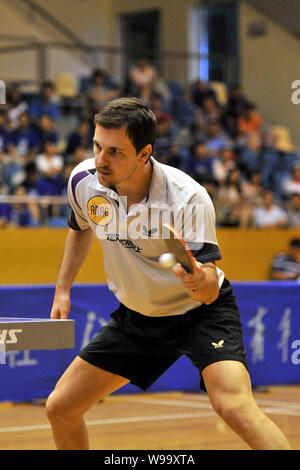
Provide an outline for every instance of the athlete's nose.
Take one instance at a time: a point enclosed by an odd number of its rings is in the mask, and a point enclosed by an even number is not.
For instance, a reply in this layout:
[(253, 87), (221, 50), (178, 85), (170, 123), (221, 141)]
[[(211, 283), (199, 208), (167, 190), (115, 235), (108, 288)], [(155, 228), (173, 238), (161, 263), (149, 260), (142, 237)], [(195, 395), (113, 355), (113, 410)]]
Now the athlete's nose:
[(99, 153), (98, 151), (96, 155), (95, 156), (95, 165), (97, 170), (101, 170), (108, 171), (109, 169), (109, 158), (102, 149)]

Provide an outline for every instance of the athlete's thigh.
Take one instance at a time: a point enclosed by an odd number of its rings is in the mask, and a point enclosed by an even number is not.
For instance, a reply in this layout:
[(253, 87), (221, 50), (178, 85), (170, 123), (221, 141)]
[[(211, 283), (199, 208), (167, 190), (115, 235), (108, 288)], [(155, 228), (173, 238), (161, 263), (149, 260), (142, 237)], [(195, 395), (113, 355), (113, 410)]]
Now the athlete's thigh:
[(76, 413), (83, 413), (96, 403), (116, 390), (127, 384), (130, 380), (95, 366), (89, 363), (77, 356), (59, 380), (52, 394), (55, 399), (57, 404), (65, 410), (76, 410)]

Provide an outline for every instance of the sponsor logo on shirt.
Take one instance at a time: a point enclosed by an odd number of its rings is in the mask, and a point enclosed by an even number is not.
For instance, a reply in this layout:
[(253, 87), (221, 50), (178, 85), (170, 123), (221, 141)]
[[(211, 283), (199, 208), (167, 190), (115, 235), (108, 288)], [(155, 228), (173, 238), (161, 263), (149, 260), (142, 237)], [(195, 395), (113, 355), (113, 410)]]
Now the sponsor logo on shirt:
[(108, 235), (107, 236), (107, 240), (110, 241), (119, 242), (122, 246), (126, 248), (133, 249), (137, 252), (141, 252), (142, 250), (142, 248), (140, 248), (131, 241), (132, 240), (124, 239), (120, 238), (119, 235), (115, 234), (110, 234)]
[(111, 203), (107, 199), (102, 196), (95, 196), (88, 200), (87, 206), (89, 218), (97, 225), (103, 226), (108, 225), (111, 221), (113, 217), (113, 209)]

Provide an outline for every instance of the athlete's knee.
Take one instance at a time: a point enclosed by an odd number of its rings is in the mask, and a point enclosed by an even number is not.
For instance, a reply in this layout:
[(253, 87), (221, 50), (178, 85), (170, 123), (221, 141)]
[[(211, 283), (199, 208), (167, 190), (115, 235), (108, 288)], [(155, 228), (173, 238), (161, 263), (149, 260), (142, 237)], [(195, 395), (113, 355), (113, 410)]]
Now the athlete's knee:
[(213, 407), (217, 413), (228, 425), (232, 425), (240, 427), (247, 426), (247, 423), (251, 422), (259, 412), (259, 410), (255, 402), (252, 397), (247, 394), (241, 394), (228, 395), (224, 395), (219, 398), (212, 403)]
[(45, 409), (46, 411), (46, 415), (48, 419), (51, 424), (57, 422), (66, 422), (78, 417), (78, 414), (74, 408), (70, 404), (66, 407), (66, 401), (60, 393), (57, 393), (55, 389), (49, 396), (47, 400)]

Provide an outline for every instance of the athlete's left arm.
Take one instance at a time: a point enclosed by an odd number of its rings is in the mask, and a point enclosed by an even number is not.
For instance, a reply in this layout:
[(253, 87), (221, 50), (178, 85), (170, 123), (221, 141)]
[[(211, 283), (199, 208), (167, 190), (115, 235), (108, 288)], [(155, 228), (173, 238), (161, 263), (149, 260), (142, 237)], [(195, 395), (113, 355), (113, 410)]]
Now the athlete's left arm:
[(214, 302), (217, 298), (219, 294), (219, 287), (218, 276), (215, 263), (214, 262), (202, 263), (196, 261), (197, 267), (197, 271), (192, 274), (187, 273), (180, 264), (176, 264), (173, 268), (174, 275), (180, 279), (184, 284), (190, 297), (194, 300), (207, 304)]

